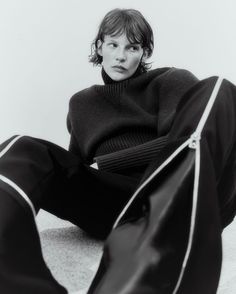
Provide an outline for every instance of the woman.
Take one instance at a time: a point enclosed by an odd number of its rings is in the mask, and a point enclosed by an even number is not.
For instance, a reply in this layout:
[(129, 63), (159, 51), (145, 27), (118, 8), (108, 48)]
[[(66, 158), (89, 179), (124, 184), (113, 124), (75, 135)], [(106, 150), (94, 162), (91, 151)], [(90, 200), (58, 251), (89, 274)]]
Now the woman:
[[(70, 102), (68, 118), (68, 127), (71, 137), (69, 152), (47, 141), (25, 136), (16, 136), (3, 143), (0, 150), (0, 184), (1, 204), (0, 208), (1, 238), (0, 287), (1, 293), (66, 293), (65, 289), (55, 281), (44, 262), (41, 251), (38, 234), (33, 218), (40, 208), (44, 209), (77, 225), (93, 236), (104, 239), (108, 236), (117, 217), (135, 191), (150, 173), (151, 170), (163, 160), (166, 151), (178, 145), (182, 138), (188, 136), (197, 124), (197, 118), (203, 111), (213, 80), (200, 81), (188, 71), (171, 68), (162, 68), (149, 71), (149, 64), (145, 62), (153, 53), (153, 34), (150, 25), (138, 11), (131, 9), (116, 9), (111, 11), (104, 17), (94, 42), (94, 51), (90, 58), (91, 63), (102, 65), (102, 75), (105, 85), (95, 85), (74, 95)], [(210, 143), (213, 159), (218, 158), (215, 168), (220, 183), (218, 187), (221, 190), (227, 177), (231, 188), (233, 176), (231, 163), (235, 161), (232, 152), (235, 140), (235, 101), (231, 101), (230, 112), (225, 110), (220, 114), (216, 111), (213, 121), (218, 121), (221, 117), (227, 117), (228, 132), (222, 132), (224, 125), (216, 127), (221, 136), (212, 135)], [(235, 211), (235, 198), (232, 189), (228, 189), (221, 201), (222, 226), (228, 224), (233, 218)], [(235, 87), (226, 81), (221, 96), (235, 97)], [(215, 289), (219, 276), (210, 283), (210, 290)], [(213, 144), (223, 141), (216, 153)], [(158, 293), (172, 293), (171, 286)], [(131, 213), (140, 214), (140, 206)], [(97, 293), (94, 285), (90, 292)], [(157, 293), (157, 288), (153, 288), (151, 293)], [(137, 293), (137, 290), (121, 293)], [(217, 270), (220, 262), (217, 256)], [(139, 293), (149, 293), (146, 289)], [(223, 172), (228, 164), (227, 173)], [(203, 94), (196, 100), (196, 95)], [(182, 108), (186, 116), (182, 116)]]

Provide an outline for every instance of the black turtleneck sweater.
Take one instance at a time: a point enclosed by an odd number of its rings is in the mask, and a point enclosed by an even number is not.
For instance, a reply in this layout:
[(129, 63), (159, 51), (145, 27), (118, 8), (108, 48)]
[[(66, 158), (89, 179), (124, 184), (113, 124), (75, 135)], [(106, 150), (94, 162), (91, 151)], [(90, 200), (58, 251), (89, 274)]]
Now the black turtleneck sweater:
[(71, 135), (69, 150), (79, 156), (84, 163), (89, 165), (95, 161), (98, 163), (99, 169), (121, 173), (126, 170), (135, 170), (142, 169), (152, 160), (156, 157), (157, 153), (165, 144), (175, 113), (177, 105), (185, 92), (199, 80), (187, 70), (172, 68), (160, 68), (143, 73), (137, 71), (131, 78), (118, 82), (113, 81), (102, 69), (102, 75), (105, 85), (95, 85), (85, 89), (75, 94), (70, 100), (69, 109), (67, 120), (68, 129)]

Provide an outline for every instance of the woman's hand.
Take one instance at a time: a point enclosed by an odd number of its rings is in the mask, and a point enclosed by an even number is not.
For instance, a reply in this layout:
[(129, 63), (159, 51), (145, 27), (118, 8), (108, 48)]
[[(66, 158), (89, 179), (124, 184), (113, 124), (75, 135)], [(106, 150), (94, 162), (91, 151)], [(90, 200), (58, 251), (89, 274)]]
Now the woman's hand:
[(98, 170), (98, 167), (97, 162), (94, 163), (89, 166), (91, 167)]

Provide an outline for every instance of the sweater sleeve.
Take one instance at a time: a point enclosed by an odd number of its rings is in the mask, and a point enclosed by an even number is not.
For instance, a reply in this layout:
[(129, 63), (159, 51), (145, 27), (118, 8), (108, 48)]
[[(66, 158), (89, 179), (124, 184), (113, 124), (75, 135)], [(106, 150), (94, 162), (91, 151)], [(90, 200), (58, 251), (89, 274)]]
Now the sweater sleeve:
[(157, 154), (163, 147), (166, 144), (168, 137), (164, 136), (147, 142), (137, 146), (125, 149), (115, 152), (100, 156), (94, 158), (98, 165), (99, 169), (108, 171), (113, 172), (130, 168), (146, 165), (152, 161), (157, 155)]
[(73, 114), (72, 116), (73, 110), (72, 101), (73, 95), (72, 98), (70, 100), (69, 106), (69, 110), (68, 112), (66, 121), (67, 125), (68, 132), (70, 133), (70, 139), (69, 143), (68, 150), (74, 154), (78, 157), (79, 157), (82, 162), (83, 162), (82, 156), (80, 151), (79, 144), (78, 144), (74, 129), (73, 118)]
[(72, 127), (70, 119), (70, 115), (68, 113), (67, 118), (67, 128), (70, 134), (70, 139), (69, 146), (68, 150), (76, 155), (79, 155), (78, 146), (74, 133), (72, 129)]

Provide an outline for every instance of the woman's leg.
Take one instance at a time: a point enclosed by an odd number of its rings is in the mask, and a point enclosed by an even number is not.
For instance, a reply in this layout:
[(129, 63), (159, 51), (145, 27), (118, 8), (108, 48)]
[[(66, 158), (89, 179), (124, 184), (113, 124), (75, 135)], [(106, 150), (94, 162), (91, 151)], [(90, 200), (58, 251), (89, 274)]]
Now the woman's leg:
[(43, 259), (37, 230), (34, 219), (35, 215), (41, 207), (58, 216), (71, 221), (95, 236), (103, 239), (108, 234), (116, 217), (137, 183), (130, 178), (98, 171), (82, 164), (77, 157), (55, 144), (31, 137), (19, 136), (9, 139), (0, 146), (0, 218), (0, 249), (0, 292), (6, 294), (25, 293), (66, 293), (65, 289), (54, 280)]
[(50, 294), (63, 294), (67, 292), (62, 286), (58, 284), (47, 267), (44, 261), (41, 250), (39, 236), (32, 212), (30, 208), (26, 206), (24, 202), (20, 204), (21, 200), (15, 200), (11, 193), (5, 191), (10, 189), (7, 187), (2, 188), (1, 184), (0, 193), (0, 276), (0, 292), (6, 294), (43, 294), (41, 293)]
[[(105, 294), (113, 293), (120, 294), (153, 293), (209, 294), (216, 293), (220, 276), (221, 264), (221, 236), (222, 228), (232, 220), (236, 211), (236, 176), (235, 172), (236, 162), (236, 87), (228, 81), (224, 80), (201, 134), (201, 140), (197, 142), (195, 146), (187, 141), (196, 129), (211, 95), (216, 82), (216, 76), (197, 83), (183, 98), (178, 108), (169, 136), (169, 141), (162, 151), (157, 154), (156, 161), (151, 164), (146, 171), (143, 180), (143, 184), (149, 178), (149, 185), (139, 191), (135, 200), (143, 200), (144, 210), (143, 216), (125, 224), (126, 211), (121, 221), (110, 235), (105, 245), (103, 257), (97, 273), (88, 293)], [(181, 146), (186, 146), (176, 157), (174, 152)], [(137, 204), (134, 200), (128, 209), (131, 210)], [(158, 172), (161, 165), (163, 170)]]
[[(236, 186), (235, 182), (236, 178), (236, 95), (236, 86), (227, 80), (223, 80), (209, 116), (203, 129), (201, 136), (205, 143), (209, 151), (214, 170), (217, 193), (217, 200), (219, 205), (222, 228), (229, 224), (234, 218), (236, 211)], [(175, 121), (169, 138), (173, 141), (184, 136), (190, 136), (193, 131), (196, 127), (208, 101), (210, 95), (216, 81), (214, 77), (199, 82), (190, 92), (186, 94), (182, 102), (179, 107)], [(204, 161), (203, 166), (208, 165)]]
[(13, 294), (20, 293), (25, 294), (40, 293), (68, 293), (61, 285), (60, 286), (52, 276), (43, 259), (40, 244), (39, 236), (34, 218), (36, 213), (39, 209), (41, 194), (47, 189), (44, 180), (52, 175), (53, 165), (46, 147), (35, 139), (27, 137), (22, 137), (18, 136), (3, 143), (0, 147), (0, 249), (0, 293)]
[(73, 167), (63, 171), (57, 178), (59, 184), (52, 185), (49, 194), (45, 193), (41, 207), (45, 210), (59, 217), (70, 221), (84, 230), (95, 238), (104, 239), (108, 236), (113, 225), (120, 212), (128, 201), (130, 197), (139, 183), (139, 179), (103, 171), (97, 170), (88, 166), (82, 165), (79, 168)]

